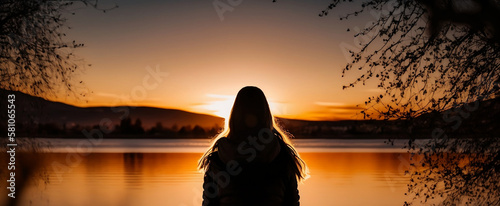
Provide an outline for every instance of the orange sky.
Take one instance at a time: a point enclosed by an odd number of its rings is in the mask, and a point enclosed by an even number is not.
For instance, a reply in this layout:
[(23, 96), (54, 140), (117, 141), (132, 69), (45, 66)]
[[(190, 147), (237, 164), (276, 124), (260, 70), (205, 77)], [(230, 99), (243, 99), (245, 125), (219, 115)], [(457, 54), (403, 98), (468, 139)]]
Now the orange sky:
[[(253, 85), (260, 87), (269, 99), (274, 114), (283, 117), (316, 120), (327, 120), (360, 118), (354, 105), (363, 103), (368, 96), (380, 93), (374, 86), (375, 82), (344, 91), (341, 86), (356, 78), (358, 73), (349, 73), (346, 78), (341, 78), (341, 70), (347, 61), (342, 49), (348, 46), (355, 47), (357, 40), (346, 29), (353, 26), (364, 27), (373, 17), (363, 17), (359, 20), (347, 22), (338, 20), (338, 15), (332, 14), (326, 18), (321, 18), (317, 15), (331, 1), (279, 1), (275, 4), (270, 1), (245, 1), (222, 14), (222, 21), (211, 1), (117, 1), (119, 8), (104, 13), (90, 8), (76, 9), (76, 16), (69, 16), (68, 23), (72, 28), (66, 34), (86, 46), (73, 52), (91, 66), (79, 77), (92, 92), (85, 100), (59, 99), (64, 102), (81, 106), (139, 105), (181, 109), (188, 111), (226, 116), (229, 111), (235, 94), (244, 86)], [(103, 1), (102, 6), (110, 5), (113, 1)], [(159, 75), (154, 75), (155, 70), (161, 71)]]

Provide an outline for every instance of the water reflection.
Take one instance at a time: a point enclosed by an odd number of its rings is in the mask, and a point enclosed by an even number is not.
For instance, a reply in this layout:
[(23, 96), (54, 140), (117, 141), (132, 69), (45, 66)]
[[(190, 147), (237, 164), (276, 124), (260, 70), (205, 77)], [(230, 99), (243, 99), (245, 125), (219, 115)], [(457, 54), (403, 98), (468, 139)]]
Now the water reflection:
[[(40, 180), (32, 183), (21, 200), (22, 205), (55, 205), (107, 205), (167, 205), (182, 206), (201, 205), (202, 179), (202, 174), (198, 172), (196, 166), (201, 153), (96, 153), (83, 156), (79, 163), (71, 166), (71, 170), (62, 174), (58, 174), (51, 166), (53, 162), (65, 162), (68, 154), (60, 153), (44, 154), (46, 170), (52, 181), (46, 185)], [(301, 153), (302, 157), (308, 164), (310, 168), (311, 178), (299, 187), (301, 195), (301, 204), (309, 205), (401, 205), (405, 198), (406, 184), (409, 179), (403, 175), (407, 166), (405, 162), (408, 158), (407, 154), (393, 153)], [(62, 181), (57, 181), (57, 175), (62, 176)]]
[(142, 173), (143, 163), (143, 153), (125, 153), (123, 154), (124, 176), (130, 177), (125, 179), (125, 186), (131, 188), (135, 188), (140, 189), (142, 185), (142, 177), (143, 177)]

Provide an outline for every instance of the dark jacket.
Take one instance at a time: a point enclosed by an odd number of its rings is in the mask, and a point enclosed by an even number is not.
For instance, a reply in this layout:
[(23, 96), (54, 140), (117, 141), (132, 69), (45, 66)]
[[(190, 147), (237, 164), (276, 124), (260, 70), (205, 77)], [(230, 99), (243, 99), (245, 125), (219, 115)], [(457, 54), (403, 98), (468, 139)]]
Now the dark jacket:
[[(267, 144), (261, 144), (265, 147), (254, 147), (250, 145), (233, 145), (225, 138), (221, 138), (216, 144), (218, 151), (213, 153), (209, 156), (210, 164), (205, 174), (204, 179), (203, 206), (235, 206), (251, 206), (255, 205), (262, 206), (294, 206), (299, 205), (299, 195), (297, 187), (297, 180), (290, 167), (290, 158), (286, 153), (287, 149), (285, 143), (276, 138), (271, 142)], [(251, 152), (252, 148), (255, 153)]]

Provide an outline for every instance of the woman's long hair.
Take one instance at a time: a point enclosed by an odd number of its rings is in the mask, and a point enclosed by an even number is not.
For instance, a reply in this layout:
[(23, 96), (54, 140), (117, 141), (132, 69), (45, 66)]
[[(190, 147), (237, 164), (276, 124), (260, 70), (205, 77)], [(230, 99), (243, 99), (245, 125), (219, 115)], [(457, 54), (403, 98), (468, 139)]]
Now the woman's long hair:
[(241, 89), (238, 93), (234, 102), (229, 119), (226, 123), (225, 130), (215, 137), (209, 149), (207, 150), (199, 161), (198, 168), (201, 170), (207, 170), (210, 164), (210, 157), (212, 153), (218, 151), (218, 147), (217, 143), (220, 138), (228, 138), (229, 141), (236, 142), (241, 142), (250, 135), (256, 137), (261, 129), (268, 129), (273, 132), (280, 142), (286, 146), (285, 150), (287, 158), (290, 163), (292, 172), (296, 177), (298, 181), (305, 180), (308, 176), (308, 169), (304, 161), (302, 160), (290, 141), (289, 134), (285, 133), (281, 129), (276, 123), (270, 111), (269, 105), (263, 92), (258, 87), (248, 86)]

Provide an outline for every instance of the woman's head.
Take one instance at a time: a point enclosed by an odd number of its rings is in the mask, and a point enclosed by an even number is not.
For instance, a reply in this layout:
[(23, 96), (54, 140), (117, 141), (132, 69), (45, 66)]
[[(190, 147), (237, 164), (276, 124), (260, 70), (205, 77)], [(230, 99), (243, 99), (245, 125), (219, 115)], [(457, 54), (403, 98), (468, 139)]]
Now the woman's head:
[(308, 177), (308, 169), (304, 162), (296, 151), (291, 142), (287, 133), (283, 132), (280, 127), (276, 124), (272, 115), (266, 98), (263, 92), (259, 88), (252, 86), (248, 86), (241, 89), (238, 93), (235, 99), (228, 122), (224, 131), (215, 138), (212, 145), (205, 153), (199, 161), (199, 168), (206, 170), (210, 164), (210, 156), (215, 152), (219, 151), (217, 143), (220, 138), (227, 138), (233, 143), (244, 143), (249, 136), (258, 136), (259, 132), (264, 129), (273, 133), (279, 141), (281, 145), (285, 145), (282, 149), (291, 168), (290, 172), (296, 176), (298, 180), (302, 180)]
[(236, 138), (244, 136), (253, 135), (257, 134), (261, 129), (273, 129), (273, 117), (270, 111), (269, 105), (265, 96), (263, 92), (259, 88), (252, 86), (248, 86), (241, 89), (238, 93), (235, 99), (231, 112), (228, 125), (229, 127), (229, 133), (227, 134), (228, 138)]

